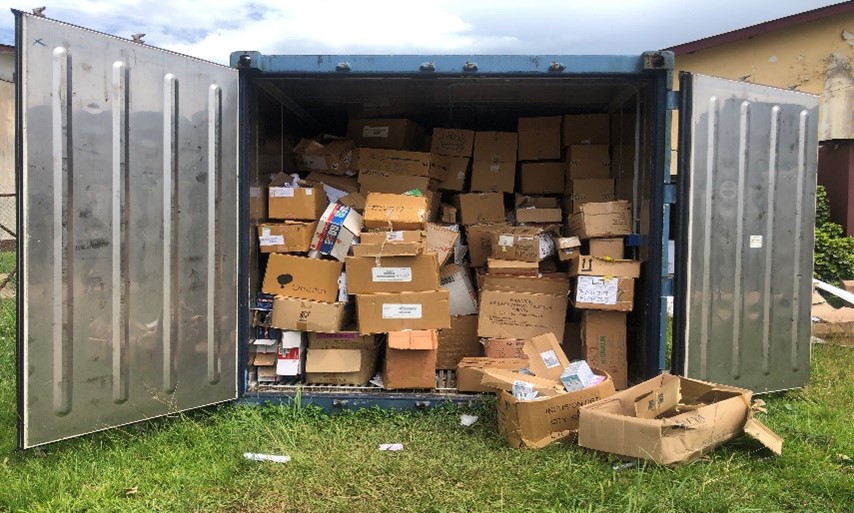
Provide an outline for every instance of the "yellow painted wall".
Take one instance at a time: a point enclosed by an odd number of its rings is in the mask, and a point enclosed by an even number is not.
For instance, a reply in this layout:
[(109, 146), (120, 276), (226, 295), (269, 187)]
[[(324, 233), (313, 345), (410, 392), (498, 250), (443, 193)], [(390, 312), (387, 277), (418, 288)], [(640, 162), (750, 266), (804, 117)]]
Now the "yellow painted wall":
[[(678, 72), (685, 71), (796, 90), (821, 96), (819, 127), (819, 140), (854, 139), (854, 76), (851, 71), (854, 66), (854, 12), (797, 25), (688, 54), (676, 56), (674, 78), (677, 82), (674, 87), (678, 89)], [(677, 140), (674, 127), (673, 148)]]

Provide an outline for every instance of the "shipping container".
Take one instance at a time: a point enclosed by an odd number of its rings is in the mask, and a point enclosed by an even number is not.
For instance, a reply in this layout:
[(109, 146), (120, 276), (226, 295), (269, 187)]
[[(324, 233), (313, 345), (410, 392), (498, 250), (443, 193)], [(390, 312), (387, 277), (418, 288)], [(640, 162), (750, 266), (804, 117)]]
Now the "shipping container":
[[(229, 401), (288, 401), (299, 391), (302, 403), (319, 403), (330, 410), (368, 406), (417, 408), (473, 398), (446, 386), (430, 392), (387, 392), (375, 387), (266, 385), (251, 377), (247, 364), (255, 302), (263, 276), (256, 234), (266, 219), (265, 198), (270, 176), (293, 165), (292, 147), (302, 138), (324, 133), (343, 135), (351, 118), (407, 118), (423, 126), (497, 131), (516, 130), (517, 118), (607, 113), (616, 196), (631, 202), (630, 256), (643, 262), (629, 327), (629, 380), (635, 383), (666, 370), (763, 392), (798, 387), (809, 381), (810, 302), (817, 146), (817, 97), (705, 76), (682, 75), (679, 93), (673, 90), (673, 54), (655, 51), (635, 56), (485, 56), (440, 55), (330, 56), (263, 55), (253, 51), (234, 51), (228, 67), (16, 11), (17, 142), (18, 246), (18, 350), (19, 446), (24, 448), (200, 406)], [(677, 115), (680, 126), (678, 175), (671, 176), (671, 126)], [(667, 300), (675, 295), (671, 366), (667, 366), (668, 333)], [(675, 240), (675, 263), (668, 251)]]

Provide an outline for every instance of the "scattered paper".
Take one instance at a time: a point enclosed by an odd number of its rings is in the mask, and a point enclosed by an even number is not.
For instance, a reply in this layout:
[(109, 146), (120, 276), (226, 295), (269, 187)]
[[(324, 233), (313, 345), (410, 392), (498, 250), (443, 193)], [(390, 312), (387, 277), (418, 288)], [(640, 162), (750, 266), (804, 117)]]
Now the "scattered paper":
[(381, 374), (377, 373), (369, 382), (374, 385), (380, 388), (385, 388), (384, 385)]
[(478, 420), (478, 416), (469, 415), (465, 414), (462, 414), (460, 418), (460, 424), (467, 427), (472, 425)]
[(636, 466), (636, 462), (627, 462), (625, 463), (619, 464), (614, 466), (612, 470), (617, 470), (628, 469), (633, 467)]
[(284, 455), (274, 455), (254, 453), (247, 452), (242, 455), (247, 459), (255, 461), (267, 461), (279, 463), (286, 463), (290, 461), (290, 456)]
[(397, 443), (393, 443), (391, 444), (380, 444), (379, 446), (379, 450), (382, 451), (399, 451), (403, 450), (403, 444)]

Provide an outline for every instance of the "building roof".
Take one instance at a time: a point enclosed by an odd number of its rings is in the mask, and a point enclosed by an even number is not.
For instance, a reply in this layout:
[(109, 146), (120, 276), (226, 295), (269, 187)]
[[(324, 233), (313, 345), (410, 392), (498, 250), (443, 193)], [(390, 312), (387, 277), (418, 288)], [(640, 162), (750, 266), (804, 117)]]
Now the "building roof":
[(847, 1), (800, 13), (750, 26), (740, 29), (670, 47), (665, 49), (673, 52), (677, 55), (683, 55), (733, 42), (751, 38), (759, 35), (834, 16), (854, 12), (854, 0)]

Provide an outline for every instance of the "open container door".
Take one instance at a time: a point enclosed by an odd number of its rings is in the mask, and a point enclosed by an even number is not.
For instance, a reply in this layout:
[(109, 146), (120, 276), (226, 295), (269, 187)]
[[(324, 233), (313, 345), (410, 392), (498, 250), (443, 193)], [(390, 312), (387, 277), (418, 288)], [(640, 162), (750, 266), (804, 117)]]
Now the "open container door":
[(698, 75), (682, 74), (680, 81), (679, 211), (673, 364), (675, 372), (695, 378), (743, 387), (759, 392), (789, 389), (805, 385), (809, 379), (810, 349), (810, 318), (814, 235), (817, 146), (818, 98), (807, 94)]
[(238, 188), (237, 171), (238, 74), (236, 70), (16, 11), (17, 51), (17, 180), (19, 247), (18, 333), (19, 447), (26, 448), (153, 417), (237, 398), (237, 291)]

